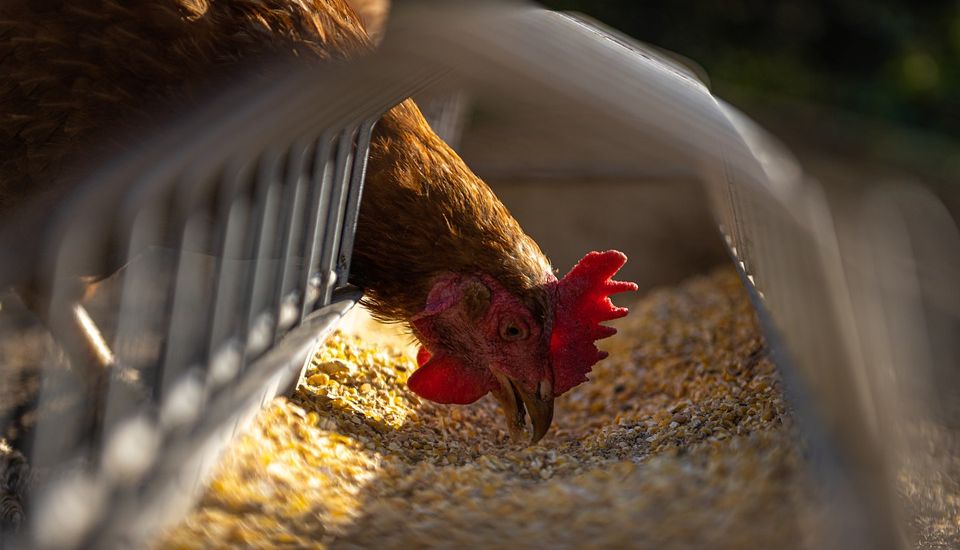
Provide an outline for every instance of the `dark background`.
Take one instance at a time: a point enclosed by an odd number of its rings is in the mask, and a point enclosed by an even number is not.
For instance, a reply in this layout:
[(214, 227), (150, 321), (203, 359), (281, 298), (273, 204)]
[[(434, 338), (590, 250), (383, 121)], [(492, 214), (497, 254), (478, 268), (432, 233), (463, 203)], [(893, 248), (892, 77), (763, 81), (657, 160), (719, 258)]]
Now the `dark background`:
[(954, 138), (960, 134), (960, 1), (936, 0), (894, 2), (869, 0), (685, 0), (671, 1), (617, 0), (548, 0), (543, 3), (553, 9), (581, 12), (646, 43), (686, 56), (707, 71), (713, 93), (746, 111), (798, 151), (802, 159), (806, 149), (840, 150), (848, 157), (863, 161), (872, 159), (934, 179), (952, 181), (960, 172)]

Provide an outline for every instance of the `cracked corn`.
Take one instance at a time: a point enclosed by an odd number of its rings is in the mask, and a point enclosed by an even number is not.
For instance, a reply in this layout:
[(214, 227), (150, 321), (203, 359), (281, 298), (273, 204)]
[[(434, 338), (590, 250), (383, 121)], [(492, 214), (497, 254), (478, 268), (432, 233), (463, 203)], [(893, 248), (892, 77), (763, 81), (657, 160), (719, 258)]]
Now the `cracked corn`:
[(746, 296), (733, 270), (721, 270), (675, 287), (654, 291), (632, 307), (631, 315), (618, 324), (620, 335), (604, 342), (611, 356), (593, 368), (590, 381), (558, 399), (553, 429), (539, 445), (528, 447), (511, 443), (495, 401), (488, 398), (468, 407), (449, 407), (421, 401), (404, 386), (415, 365), (412, 348), (399, 351), (336, 333), (316, 357), (295, 395), (275, 401), (225, 456), (196, 510), (157, 541), (158, 548), (203, 548), (219, 546), (278, 547), (393, 547), (443, 546), (532, 547), (794, 547), (803, 542), (810, 505), (779, 382)]

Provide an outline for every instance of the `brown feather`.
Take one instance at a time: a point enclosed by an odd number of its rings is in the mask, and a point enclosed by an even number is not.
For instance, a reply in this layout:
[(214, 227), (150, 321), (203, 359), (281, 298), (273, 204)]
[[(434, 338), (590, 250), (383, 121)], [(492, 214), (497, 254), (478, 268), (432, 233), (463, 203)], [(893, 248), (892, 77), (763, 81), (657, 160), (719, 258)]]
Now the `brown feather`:
[(405, 320), (421, 310), (435, 277), (448, 272), (486, 272), (527, 302), (527, 306), (541, 319), (546, 312), (546, 298), (538, 292), (550, 271), (550, 265), (535, 242), (527, 236), (495, 195), (429, 127), (412, 101), (406, 101), (388, 113), (378, 124), (371, 145), (371, 154), (353, 261), (355, 281), (367, 290), (365, 304), (383, 320)]
[(0, 149), (5, 152), (0, 164), (0, 213), (33, 194), (49, 190), (74, 158), (107, 155), (118, 146), (118, 136), (150, 127), (152, 121), (196, 102), (204, 91), (233, 70), (267, 55), (279, 56), (300, 53), (321, 59), (342, 58), (371, 46), (351, 9), (340, 0), (240, 0), (220, 1), (190, 0), (149, 0), (133, 3), (116, 0), (13, 0), (0, 5)]
[[(63, 171), (79, 158), (105, 156), (121, 145), (119, 136), (149, 128), (157, 120), (198, 102), (203, 92), (225, 75), (267, 55), (319, 60), (343, 59), (373, 47), (357, 16), (343, 0), (145, 0), (134, 3), (117, 0), (11, 0), (0, 7), (0, 151), (0, 216), (18, 206), (29, 196), (54, 190), (59, 182), (71, 181)], [(523, 299), (538, 317), (545, 317), (547, 300), (540, 289), (550, 270), (549, 262), (486, 185), (432, 132), (413, 102), (408, 100), (385, 115), (375, 130), (359, 223), (352, 280), (367, 290), (366, 304), (382, 319), (402, 321), (421, 310), (433, 280), (444, 272), (486, 272)]]

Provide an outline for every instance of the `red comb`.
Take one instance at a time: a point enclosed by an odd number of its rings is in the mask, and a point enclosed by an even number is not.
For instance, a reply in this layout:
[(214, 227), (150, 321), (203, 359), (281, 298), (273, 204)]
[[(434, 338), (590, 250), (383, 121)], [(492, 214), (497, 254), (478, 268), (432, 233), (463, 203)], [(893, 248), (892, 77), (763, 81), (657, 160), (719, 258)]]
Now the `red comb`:
[(555, 315), (550, 344), (550, 355), (554, 373), (553, 395), (559, 395), (587, 380), (586, 375), (591, 369), (593, 364), (606, 357), (607, 353), (598, 349), (593, 342), (616, 334), (616, 329), (601, 325), (601, 322), (623, 317), (628, 313), (627, 309), (614, 306), (609, 297), (613, 294), (637, 290), (637, 284), (630, 282), (614, 281), (610, 278), (625, 264), (627, 257), (621, 252), (612, 250), (604, 252), (590, 252), (576, 264), (570, 272), (556, 283)]

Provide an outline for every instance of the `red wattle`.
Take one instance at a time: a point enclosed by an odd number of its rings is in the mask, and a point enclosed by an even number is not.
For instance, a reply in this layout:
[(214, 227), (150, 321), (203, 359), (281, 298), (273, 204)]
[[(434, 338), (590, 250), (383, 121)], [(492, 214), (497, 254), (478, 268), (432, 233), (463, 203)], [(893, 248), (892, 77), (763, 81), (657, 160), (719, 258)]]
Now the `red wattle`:
[(416, 358), (418, 366), (422, 366), (421, 367), (429, 361), (431, 354), (425, 347), (421, 346), (417, 354)]
[[(494, 380), (488, 371), (483, 371), (467, 367), (455, 358), (448, 355), (433, 355), (415, 371), (408, 380), (408, 387), (419, 396), (434, 402), (445, 404), (466, 404), (473, 403), (492, 389)], [(420, 357), (423, 353), (418, 353), (418, 362)]]

